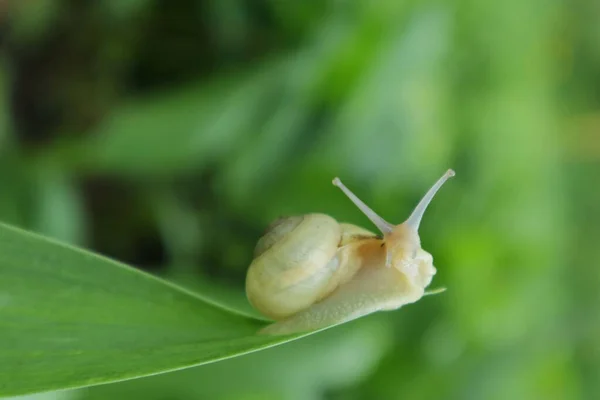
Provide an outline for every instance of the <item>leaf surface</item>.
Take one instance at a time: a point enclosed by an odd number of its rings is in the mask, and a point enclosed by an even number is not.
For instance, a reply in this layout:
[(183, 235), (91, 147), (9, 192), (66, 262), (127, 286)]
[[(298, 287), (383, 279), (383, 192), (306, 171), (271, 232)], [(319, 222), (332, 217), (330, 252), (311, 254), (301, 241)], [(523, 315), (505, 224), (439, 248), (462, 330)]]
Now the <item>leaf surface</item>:
[(266, 322), (251, 318), (172, 284), (115, 261), (5, 225), (0, 225), (0, 396), (16, 395), (107, 383), (165, 372), (216, 361), (266, 348), (302, 336), (292, 335), (275, 337), (255, 334)]

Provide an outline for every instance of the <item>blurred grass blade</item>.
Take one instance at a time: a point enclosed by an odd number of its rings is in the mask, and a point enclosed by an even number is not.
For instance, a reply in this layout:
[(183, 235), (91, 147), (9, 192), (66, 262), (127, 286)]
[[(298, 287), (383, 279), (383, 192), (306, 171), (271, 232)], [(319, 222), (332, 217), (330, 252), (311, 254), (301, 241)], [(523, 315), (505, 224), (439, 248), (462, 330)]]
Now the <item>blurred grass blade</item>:
[(251, 140), (257, 128), (257, 116), (262, 108), (268, 108), (274, 97), (280, 77), (285, 70), (279, 61), (261, 63), (260, 68), (246, 72), (231, 72), (207, 84), (203, 82), (191, 84), (157, 95), (128, 100), (124, 102), (85, 141), (60, 145), (56, 150), (71, 168), (89, 172), (118, 172), (123, 174), (146, 175), (180, 173), (202, 167), (230, 154), (240, 142)]
[(4, 225), (0, 225), (0, 396), (17, 395), (105, 383), (154, 374), (210, 362), (246, 353), (287, 341), (293, 337), (255, 336), (256, 332), (264, 323), (234, 312), (159, 279), (117, 262)]

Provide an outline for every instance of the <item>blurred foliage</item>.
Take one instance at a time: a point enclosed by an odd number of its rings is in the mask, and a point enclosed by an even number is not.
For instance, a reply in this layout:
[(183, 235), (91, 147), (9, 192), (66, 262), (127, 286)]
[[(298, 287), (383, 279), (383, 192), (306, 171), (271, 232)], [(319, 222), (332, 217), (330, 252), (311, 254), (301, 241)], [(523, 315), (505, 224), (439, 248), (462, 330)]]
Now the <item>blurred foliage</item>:
[(267, 224), (277, 216), (318, 211), (370, 228), (369, 223), (330, 183), (338, 175), (371, 206), (391, 221), (402, 221), (426, 188), (449, 166), (458, 173), (430, 209), (422, 225), (423, 247), (432, 253), (439, 271), (434, 284), (450, 290), (395, 312), (369, 317), (306, 341), (206, 367), (74, 393), (77, 398), (380, 399), (594, 399), (600, 397), (600, 247), (600, 192), (596, 183), (600, 172), (600, 3), (594, 0), (477, 2), (473, 1), (326, 1), (283, 2), (272, 0), (107, 0), (100, 2), (73, 0), (4, 2), (0, 122), (0, 220), (86, 247), (190, 286), (222, 293), (241, 293), (253, 246)]

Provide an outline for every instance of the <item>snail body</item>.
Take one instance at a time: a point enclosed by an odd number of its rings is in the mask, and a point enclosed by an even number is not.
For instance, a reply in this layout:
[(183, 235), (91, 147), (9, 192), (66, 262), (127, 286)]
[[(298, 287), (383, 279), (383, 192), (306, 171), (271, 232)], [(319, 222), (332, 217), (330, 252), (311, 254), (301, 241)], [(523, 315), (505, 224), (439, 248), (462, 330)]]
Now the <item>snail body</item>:
[(319, 329), (351, 320), (378, 311), (399, 309), (403, 305), (416, 302), (424, 295), (436, 272), (431, 254), (422, 249), (418, 233), (419, 224), (425, 210), (437, 191), (447, 179), (455, 174), (449, 169), (432, 187), (419, 203), (409, 218), (400, 225), (392, 225), (381, 218), (344, 186), (338, 178), (333, 181), (374, 224), (381, 232), (381, 236), (352, 224), (340, 223), (328, 215), (315, 213), (278, 219), (272, 223), (256, 245), (253, 260), (247, 272), (246, 291), (249, 302), (260, 312), (276, 322), (263, 329), (261, 333), (276, 334), (286, 334)]

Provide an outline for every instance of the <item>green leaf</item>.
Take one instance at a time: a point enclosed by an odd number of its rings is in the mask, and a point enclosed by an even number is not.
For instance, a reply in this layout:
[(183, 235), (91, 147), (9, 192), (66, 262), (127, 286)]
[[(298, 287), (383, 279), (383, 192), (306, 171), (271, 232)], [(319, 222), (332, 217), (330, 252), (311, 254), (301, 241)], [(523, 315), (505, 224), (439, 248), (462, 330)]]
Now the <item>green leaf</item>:
[[(114, 384), (94, 387), (78, 392), (80, 400), (129, 399), (159, 400), (168, 399), (276, 399), (281, 400), (320, 399), (327, 390), (355, 386), (373, 373), (396, 339), (391, 327), (391, 320), (387, 318), (371, 318), (359, 320), (302, 340), (226, 361), (168, 374)], [(235, 386), (226, 383), (235, 381)]]
[(101, 384), (150, 375), (207, 363), (266, 348), (301, 336), (263, 336), (255, 334), (265, 323), (249, 317), (135, 269), (100, 256), (4, 225), (0, 225), (0, 396), (16, 395)]
[(86, 172), (116, 172), (124, 174), (152, 176), (193, 171), (222, 158), (231, 157), (234, 150), (241, 144), (254, 141), (254, 133), (260, 128), (260, 110), (270, 106), (285, 65), (277, 60), (260, 64), (259, 68), (243, 72), (232, 72), (209, 83), (200, 82), (159, 94), (125, 101), (84, 141), (59, 143), (49, 154), (60, 159), (70, 168)]

